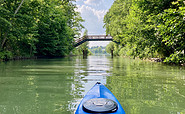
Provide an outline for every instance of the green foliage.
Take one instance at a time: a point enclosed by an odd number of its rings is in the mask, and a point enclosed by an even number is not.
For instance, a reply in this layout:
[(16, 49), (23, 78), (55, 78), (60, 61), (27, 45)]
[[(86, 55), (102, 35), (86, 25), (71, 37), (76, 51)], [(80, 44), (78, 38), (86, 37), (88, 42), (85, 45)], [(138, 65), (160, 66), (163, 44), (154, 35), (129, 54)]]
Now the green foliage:
[(12, 52), (8, 51), (2, 51), (4, 52), (0, 52), (0, 60), (8, 60), (13, 58), (13, 56)]
[[(76, 6), (72, 5), (70, 1), (66, 2), (65, 3), (65, 4), (69, 4), (66, 6), (67, 5), (62, 6), (55, 4), (49, 2), (43, 6), (44, 9), (42, 13), (46, 15), (41, 15), (39, 20), (40, 20), (38, 24), (38, 37), (39, 41), (37, 44), (37, 55), (42, 56), (61, 56), (68, 55), (72, 49), (73, 47), (73, 39), (76, 34), (74, 33), (78, 32), (73, 28), (78, 28), (79, 26), (78, 22), (75, 19), (75, 17), (79, 14), (75, 14), (77, 13), (73, 11), (75, 7)], [(64, 3), (59, 1), (55, 3), (60, 3), (64, 4)], [(78, 21), (80, 21), (79, 19), (78, 17)], [(72, 21), (75, 20), (74, 22)]]
[(107, 47), (98, 46), (94, 46), (89, 49), (93, 54), (107, 54), (106, 50), (104, 49)]
[[(83, 21), (78, 12), (75, 12), (76, 5), (75, 7), (73, 0), (62, 1), (60, 0), (18, 0), (12, 1), (14, 0), (6, 0), (0, 3), (0, 48), (1, 52), (12, 52), (12, 57), (19, 56), (36, 56), (34, 55), (43, 56), (64, 56), (70, 53), (73, 48), (72, 44), (73, 44), (75, 35), (79, 35), (79, 32), (83, 26), (82, 26), (80, 22)], [(0, 54), (2, 59), (4, 54)]]
[[(106, 34), (109, 34), (114, 37), (114, 40), (121, 43), (122, 46), (125, 46), (121, 49), (114, 49), (119, 51), (119, 55), (136, 57), (143, 58), (151, 58), (156, 57), (165, 58), (169, 58), (173, 57), (175, 53), (177, 53), (181, 53), (185, 48), (185, 38), (185, 9), (185, 4), (183, 0), (127, 0), (116, 0), (105, 16), (104, 21), (106, 30)], [(181, 61), (177, 62), (173, 61), (174, 59), (170, 60), (175, 63), (179, 63)], [(175, 56), (180, 56), (179, 54)]]
[(111, 50), (114, 50), (114, 44), (115, 43), (111, 42), (106, 46), (106, 49), (107, 53), (111, 54)]
[(184, 64), (185, 62), (185, 58), (184, 54), (180, 53), (175, 53), (173, 54), (172, 54), (168, 57), (165, 58), (164, 62), (171, 64), (175, 63), (176, 64)]
[(113, 54), (114, 56), (118, 56), (119, 50), (119, 48), (117, 44), (113, 42), (110, 42), (106, 47), (106, 52), (110, 54)]
[[(78, 47), (78, 51), (80, 55), (84, 53), (82, 52), (87, 52), (87, 56), (88, 55), (90, 51), (89, 52), (88, 46), (88, 42), (86, 42), (82, 44)], [(88, 35), (88, 30), (86, 28), (82, 37), (86, 37), (84, 36)]]
[(158, 26), (157, 24), (158, 36), (159, 37), (161, 38), (163, 43), (168, 47), (168, 49), (172, 50), (169, 57), (167, 56), (166, 60), (163, 62), (172, 63), (179, 64), (185, 61), (185, 56), (181, 54), (184, 51), (185, 47), (185, 14), (185, 2), (184, 4), (182, 0), (178, 0), (180, 1), (173, 2), (173, 7), (175, 8), (171, 8), (164, 10), (164, 12), (159, 14), (157, 17), (157, 18), (159, 21)]

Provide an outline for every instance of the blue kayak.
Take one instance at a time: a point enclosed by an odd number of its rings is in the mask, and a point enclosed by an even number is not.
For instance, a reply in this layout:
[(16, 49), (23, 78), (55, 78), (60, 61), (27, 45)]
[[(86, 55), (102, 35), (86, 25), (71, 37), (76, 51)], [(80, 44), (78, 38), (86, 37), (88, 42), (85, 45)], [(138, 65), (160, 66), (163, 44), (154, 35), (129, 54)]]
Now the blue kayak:
[(122, 107), (121, 105), (116, 98), (111, 92), (109, 89), (108, 89), (102, 84), (98, 82), (88, 91), (88, 92), (82, 100), (77, 109), (75, 113), (76, 114), (92, 114), (96, 113), (101, 114), (125, 114), (125, 112)]

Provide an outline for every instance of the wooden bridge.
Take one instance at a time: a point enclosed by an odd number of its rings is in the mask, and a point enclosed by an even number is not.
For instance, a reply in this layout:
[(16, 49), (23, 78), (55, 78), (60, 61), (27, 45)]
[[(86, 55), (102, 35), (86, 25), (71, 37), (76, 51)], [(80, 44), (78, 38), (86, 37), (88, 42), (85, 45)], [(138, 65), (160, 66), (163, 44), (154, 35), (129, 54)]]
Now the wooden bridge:
[[(76, 47), (82, 44), (87, 41), (113, 41), (113, 40), (112, 36), (108, 35), (89, 35), (85, 36), (77, 40), (75, 45), (73, 46)], [(116, 43), (117, 43), (117, 42), (116, 41)]]

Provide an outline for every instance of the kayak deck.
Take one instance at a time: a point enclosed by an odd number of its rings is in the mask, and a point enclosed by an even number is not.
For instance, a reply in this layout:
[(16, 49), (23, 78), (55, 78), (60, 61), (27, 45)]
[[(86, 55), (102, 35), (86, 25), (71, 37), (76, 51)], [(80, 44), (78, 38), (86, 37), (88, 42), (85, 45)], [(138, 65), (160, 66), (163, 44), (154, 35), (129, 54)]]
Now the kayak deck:
[[(122, 107), (121, 105), (116, 98), (111, 92), (111, 91), (102, 84), (98, 82), (88, 91), (88, 92), (82, 100), (77, 109), (75, 113), (76, 114), (90, 114), (90, 113), (83, 110), (83, 104), (87, 101), (91, 99), (100, 98), (110, 99), (110, 100), (114, 101), (117, 105), (117, 110), (116, 112), (106, 113), (109, 114), (125, 114), (125, 112)], [(97, 113), (100, 114), (102, 113)]]

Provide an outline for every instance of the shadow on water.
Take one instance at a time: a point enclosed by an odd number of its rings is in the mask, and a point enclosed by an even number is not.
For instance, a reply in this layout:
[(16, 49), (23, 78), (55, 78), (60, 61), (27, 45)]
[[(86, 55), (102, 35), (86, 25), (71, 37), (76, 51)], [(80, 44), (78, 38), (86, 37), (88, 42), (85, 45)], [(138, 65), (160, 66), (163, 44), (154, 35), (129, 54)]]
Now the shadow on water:
[(55, 113), (57, 114), (66, 113), (64, 114), (70, 113), (76, 109), (75, 99), (78, 95), (78, 90), (76, 90), (72, 87), (79, 86), (77, 81), (77, 83), (74, 82), (74, 74), (75, 68), (72, 59), (65, 58), (63, 59), (43, 59), (35, 60), (13, 61), (7, 62), (6, 64), (2, 63), (0, 65), (0, 114), (51, 114)]
[(11, 61), (4, 63), (0, 63), (0, 114), (62, 114), (70, 114), (74, 112), (81, 100), (90, 88), (98, 81), (106, 85), (113, 93), (121, 103), (127, 114), (176, 114), (185, 113), (184, 102), (185, 104), (185, 69), (181, 67), (167, 66), (160, 63), (155, 63), (138, 60), (134, 60), (127, 58), (117, 57), (111, 58), (111, 56), (89, 56), (85, 59), (82, 57), (70, 57), (66, 58), (29, 60), (17, 61)]
[(154, 114), (176, 114), (185, 113), (185, 107), (184, 109), (185, 101), (185, 69), (181, 67), (179, 67), (167, 66), (160, 63), (154, 63), (138, 60), (131, 60), (127, 58), (122, 58), (118, 57), (120, 58), (114, 58), (113, 63), (112, 72), (112, 76), (108, 77), (107, 78), (107, 84), (108, 88), (112, 91), (119, 100), (122, 105), (127, 113), (128, 114), (149, 114), (147, 113)]

